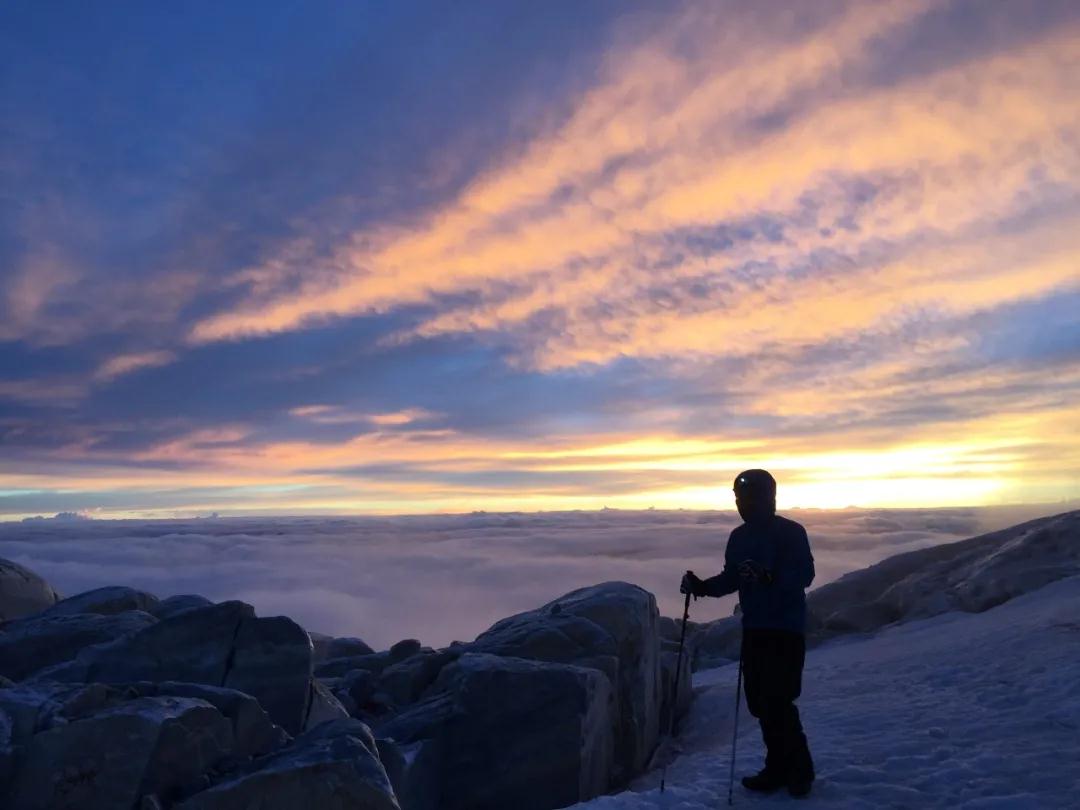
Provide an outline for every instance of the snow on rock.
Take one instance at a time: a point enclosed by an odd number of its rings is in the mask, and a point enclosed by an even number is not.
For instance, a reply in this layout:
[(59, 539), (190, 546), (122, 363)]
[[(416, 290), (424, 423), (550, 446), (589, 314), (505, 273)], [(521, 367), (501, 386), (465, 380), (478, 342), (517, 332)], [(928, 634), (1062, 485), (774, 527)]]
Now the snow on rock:
[(814, 591), (810, 601), (811, 612), (818, 623), (818, 635), (832, 635), (853, 630), (863, 632), (894, 622), (929, 617), (953, 610), (980, 612), (1059, 579), (1080, 573), (1080, 512), (1076, 511), (1024, 523), (1007, 529), (957, 542), (897, 555)]
[[(829, 641), (808, 653), (799, 705), (819, 776), (812, 793), (800, 806), (838, 808), (1075, 808), (1080, 788), (1080, 580), (1076, 574), (977, 614), (952, 612), (885, 628), (874, 637), (852, 636)], [(683, 751), (668, 768), (666, 794), (660, 794), (658, 770), (634, 780), (629, 791), (577, 805), (602, 810), (657, 808), (692, 810), (726, 807), (728, 769), (733, 722), (736, 666), (730, 665), (696, 673), (694, 680), (698, 695), (678, 744)], [(759, 729), (741, 704), (735, 778), (758, 770), (764, 758)], [(736, 783), (735, 805), (764, 807), (792, 805), (786, 792), (763, 796), (749, 793)]]

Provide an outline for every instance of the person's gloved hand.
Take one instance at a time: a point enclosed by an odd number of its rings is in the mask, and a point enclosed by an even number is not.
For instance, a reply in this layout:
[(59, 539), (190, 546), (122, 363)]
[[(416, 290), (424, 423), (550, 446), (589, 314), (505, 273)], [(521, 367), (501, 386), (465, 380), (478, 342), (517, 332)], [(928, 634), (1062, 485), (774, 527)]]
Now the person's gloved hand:
[(770, 584), (773, 580), (772, 572), (756, 560), (748, 559), (739, 564), (738, 569), (739, 574), (742, 579), (751, 582), (757, 583)]
[(694, 597), (705, 596), (704, 589), (704, 582), (691, 571), (687, 571), (683, 577), (680, 586), (680, 593), (693, 595)]

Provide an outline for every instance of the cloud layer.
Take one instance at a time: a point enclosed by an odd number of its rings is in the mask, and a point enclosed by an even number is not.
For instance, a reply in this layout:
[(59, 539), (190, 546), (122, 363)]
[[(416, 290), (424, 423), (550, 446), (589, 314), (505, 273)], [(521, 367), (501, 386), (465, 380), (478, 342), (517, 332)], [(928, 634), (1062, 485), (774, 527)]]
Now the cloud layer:
[[(541, 605), (575, 588), (610, 580), (631, 581), (655, 593), (664, 615), (681, 616), (682, 602), (677, 583), (687, 568), (704, 576), (719, 572), (728, 533), (740, 520), (731, 512), (605, 510), (530, 514), (501, 513), (399, 518), (213, 519), (186, 521), (38, 521), (0, 526), (0, 554), (40, 573), (65, 596), (107, 584), (128, 584), (163, 596), (195, 592), (217, 600), (236, 598), (253, 603), (261, 615), (289, 615), (311, 630), (340, 635), (358, 635), (381, 649), (405, 637), (417, 637), (427, 644), (444, 645), (455, 639), (469, 640), (502, 617)], [(807, 526), (815, 559), (818, 585), (897, 553), (970, 536), (1037, 516), (1039, 509), (988, 509), (812, 511), (789, 513)], [(700, 621), (731, 615), (735, 598), (695, 601), (691, 618)]]

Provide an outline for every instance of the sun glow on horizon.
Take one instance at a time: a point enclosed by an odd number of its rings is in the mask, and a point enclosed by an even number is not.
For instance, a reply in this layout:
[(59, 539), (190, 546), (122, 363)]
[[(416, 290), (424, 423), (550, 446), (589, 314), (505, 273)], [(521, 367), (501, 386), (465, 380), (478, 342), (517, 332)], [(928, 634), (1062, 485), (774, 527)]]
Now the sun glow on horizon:
[(944, 506), (1063, 502), (1080, 497), (1080, 3), (1035, 0), (1022, 4), (925, 0), (747, 3), (581, 4), (563, 16), (539, 4), (481, 3), (452, 11), (422, 0), (415, 9), (307, 6), (286, 26), (274, 15), (206, 18), (181, 3), (166, 27), (158, 9), (93, 4), (83, 20), (34, 3), (7, 15), (0, 66), (5, 83), (0, 172), (17, 215), (0, 218), (0, 520), (72, 511), (117, 516), (228, 513), (401, 513), (616, 508), (728, 508), (730, 480), (741, 469), (764, 466), (778, 478), (780, 504), (811, 508)]

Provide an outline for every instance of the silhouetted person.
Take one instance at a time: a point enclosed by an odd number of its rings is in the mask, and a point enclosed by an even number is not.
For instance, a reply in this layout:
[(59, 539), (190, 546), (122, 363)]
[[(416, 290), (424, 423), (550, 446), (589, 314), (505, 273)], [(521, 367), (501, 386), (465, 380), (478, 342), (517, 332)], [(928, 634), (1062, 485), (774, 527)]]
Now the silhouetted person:
[(801, 524), (775, 514), (776, 481), (765, 470), (747, 470), (735, 478), (734, 489), (738, 511), (744, 522), (729, 534), (722, 573), (704, 580), (689, 572), (682, 577), (681, 593), (719, 597), (738, 591), (743, 627), (741, 654), (746, 701), (752, 715), (758, 718), (767, 752), (765, 766), (758, 774), (742, 778), (743, 786), (755, 791), (772, 791), (786, 786), (792, 795), (805, 796), (814, 780), (813, 764), (795, 701), (800, 694), (805, 651), (805, 590), (812, 582), (815, 572), (806, 532)]

